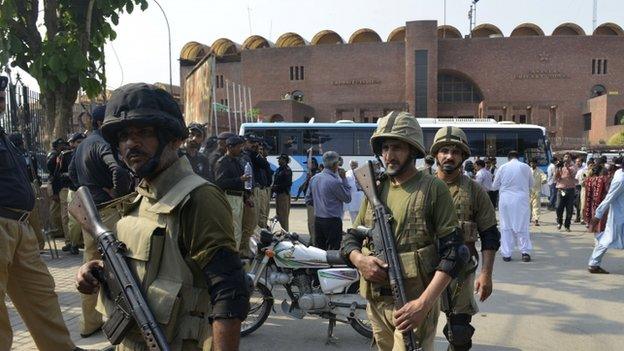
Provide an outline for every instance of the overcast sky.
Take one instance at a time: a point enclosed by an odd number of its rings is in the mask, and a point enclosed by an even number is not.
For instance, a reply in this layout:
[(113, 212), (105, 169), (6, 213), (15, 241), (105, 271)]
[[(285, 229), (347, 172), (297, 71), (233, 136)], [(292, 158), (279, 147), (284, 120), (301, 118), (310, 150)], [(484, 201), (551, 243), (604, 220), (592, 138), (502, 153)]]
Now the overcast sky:
[[(218, 38), (225, 37), (241, 44), (250, 34), (259, 34), (274, 42), (281, 34), (291, 31), (298, 33), (309, 41), (320, 30), (331, 29), (339, 33), (346, 41), (356, 29), (367, 27), (374, 29), (384, 41), (392, 30), (412, 20), (436, 20), (442, 25), (444, 21), (444, 0), (247, 0), (159, 0), (167, 15), (171, 29), (173, 77), (174, 85), (179, 82), (178, 58), (182, 47), (189, 41), (196, 41), (208, 45)], [(137, 82), (169, 82), (169, 68), (166, 24), (162, 13), (153, 1), (148, 0), (151, 6), (145, 11), (136, 10), (130, 15), (122, 15), (117, 29), (117, 39), (106, 46), (108, 88), (113, 89), (124, 83)], [(540, 26), (548, 36), (555, 27), (564, 22), (573, 22), (581, 26), (590, 35), (592, 31), (592, 18), (593, 0), (480, 0), (477, 5), (477, 23), (491, 23), (499, 27), (506, 37), (520, 23), (531, 22)], [(472, 0), (447, 0), (446, 23), (459, 29), (464, 35), (468, 33), (469, 24), (467, 14)], [(614, 22), (624, 28), (624, 0), (598, 0), (598, 25), (605, 22)]]

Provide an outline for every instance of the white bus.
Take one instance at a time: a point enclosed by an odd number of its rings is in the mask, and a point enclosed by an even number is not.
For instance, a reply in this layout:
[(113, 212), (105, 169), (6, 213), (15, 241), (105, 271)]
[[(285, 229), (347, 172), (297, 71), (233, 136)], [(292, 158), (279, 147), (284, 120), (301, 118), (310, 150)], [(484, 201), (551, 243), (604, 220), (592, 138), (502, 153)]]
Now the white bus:
[[(312, 147), (312, 154), (321, 165), (321, 156), (325, 151), (334, 150), (342, 156), (346, 168), (350, 159), (358, 160), (360, 164), (374, 158), (370, 144), (370, 138), (376, 127), (376, 123), (354, 123), (350, 121), (341, 121), (336, 123), (244, 123), (240, 129), (240, 135), (252, 134), (264, 139), (269, 145), (269, 161), (275, 170), (277, 166), (277, 157), (283, 153), (291, 156), (290, 166), (293, 172), (293, 185), (291, 189), (292, 197), (296, 196), (299, 188), (306, 179), (308, 151)], [(512, 150), (518, 151), (521, 160), (526, 162), (530, 159), (537, 158), (539, 167), (545, 171), (551, 159), (551, 152), (544, 128), (536, 125), (499, 122), (492, 119), (456, 119), (418, 118), (419, 123), (423, 130), (425, 150), (429, 150), (435, 134), (439, 128), (450, 125), (459, 127), (465, 131), (471, 148), (472, 158), (496, 157), (499, 166), (507, 162), (507, 153)], [(417, 161), (418, 166), (422, 165), (423, 159)]]

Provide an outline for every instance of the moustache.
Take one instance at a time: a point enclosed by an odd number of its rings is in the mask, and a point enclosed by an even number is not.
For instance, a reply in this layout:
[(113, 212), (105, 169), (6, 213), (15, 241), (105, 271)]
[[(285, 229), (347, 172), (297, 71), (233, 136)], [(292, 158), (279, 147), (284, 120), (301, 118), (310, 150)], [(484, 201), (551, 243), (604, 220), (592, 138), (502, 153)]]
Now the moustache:
[(142, 156), (146, 157), (150, 156), (146, 153), (138, 149), (130, 149), (125, 153), (124, 158), (127, 159), (137, 156)]

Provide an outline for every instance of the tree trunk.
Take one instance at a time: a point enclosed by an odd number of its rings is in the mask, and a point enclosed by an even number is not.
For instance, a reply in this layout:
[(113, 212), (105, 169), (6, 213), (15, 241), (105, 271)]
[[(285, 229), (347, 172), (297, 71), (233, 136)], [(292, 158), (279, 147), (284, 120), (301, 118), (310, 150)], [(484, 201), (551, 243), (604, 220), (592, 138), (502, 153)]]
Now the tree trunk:
[(68, 82), (59, 89), (52, 91), (42, 89), (42, 100), (45, 109), (48, 135), (47, 136), (47, 143), (51, 144), (52, 141), (58, 138), (62, 138), (66, 139), (71, 129), (71, 123), (73, 116), (73, 106), (76, 100), (78, 94), (79, 84), (77, 80), (72, 82)]

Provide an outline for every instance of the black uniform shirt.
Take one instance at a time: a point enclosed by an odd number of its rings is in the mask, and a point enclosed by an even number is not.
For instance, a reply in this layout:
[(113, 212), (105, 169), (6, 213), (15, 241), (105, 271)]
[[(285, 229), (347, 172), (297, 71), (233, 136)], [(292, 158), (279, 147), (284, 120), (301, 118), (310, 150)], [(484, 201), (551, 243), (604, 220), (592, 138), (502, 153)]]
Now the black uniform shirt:
[(292, 184), (292, 171), (288, 165), (284, 165), (279, 167), (276, 171), (274, 177), (273, 188), (273, 192), (277, 194), (286, 193), (290, 193), (291, 188)]
[(26, 167), (26, 162), (17, 149), (8, 139), (1, 127), (0, 129), (0, 206), (8, 208), (29, 211), (33, 210), (35, 198), (29, 180)]
[(114, 193), (115, 197), (120, 197), (130, 192), (132, 188), (132, 178), (128, 170), (121, 166), (114, 157), (111, 147), (103, 138), (100, 131), (96, 130), (89, 135), (77, 148), (74, 156), (69, 166), (69, 176), (76, 187), (83, 186), (88, 186), (95, 203), (98, 204), (112, 200), (111, 196), (103, 188), (111, 189)]
[(212, 171), (211, 171), (209, 163), (209, 159), (201, 153), (197, 152), (195, 156), (188, 154), (186, 150), (179, 150), (179, 156), (185, 156), (189, 161), (192, 167), (194, 172), (198, 175), (207, 180), (210, 180)]
[(213, 182), (214, 183), (216, 179), (216, 169), (217, 161), (225, 154), (218, 149), (216, 149), (211, 153), (210, 153), (208, 157), (209, 171), (209, 178), (208, 180)]
[(57, 173), (57, 166), (59, 153), (54, 149), (49, 152), (47, 156), (46, 165), (49, 175), (49, 181), (52, 187), (53, 193), (55, 195), (59, 194), (61, 187), (61, 183)]
[(224, 155), (216, 162), (215, 177), (215, 182), (222, 190), (243, 191), (245, 190), (244, 183), (240, 178), (244, 173), (244, 169), (239, 159)]
[(58, 157), (57, 168), (56, 166), (55, 175), (58, 179), (59, 184), (60, 188), (68, 188), (75, 191), (77, 188), (70, 179), (68, 171), (70, 163), (74, 155), (74, 150), (64, 150)]

